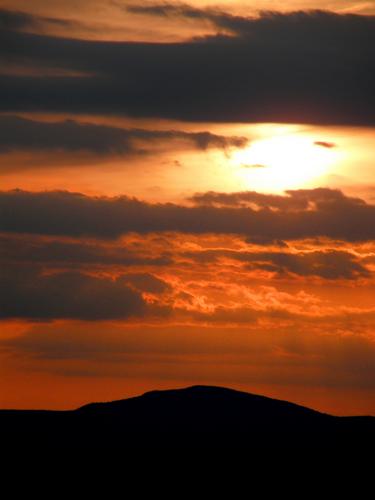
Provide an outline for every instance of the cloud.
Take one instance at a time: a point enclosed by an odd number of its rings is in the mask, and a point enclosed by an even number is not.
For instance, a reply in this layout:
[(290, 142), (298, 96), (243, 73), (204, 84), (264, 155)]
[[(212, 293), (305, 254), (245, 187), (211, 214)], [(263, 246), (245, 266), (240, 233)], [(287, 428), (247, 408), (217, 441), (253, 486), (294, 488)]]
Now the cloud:
[[(161, 3), (149, 3), (145, 5), (134, 3), (123, 7), (130, 13), (167, 18), (184, 18), (194, 20), (208, 21), (222, 33), (234, 35), (247, 36), (251, 36), (257, 33), (258, 27), (260, 24), (259, 17), (247, 17), (234, 15), (217, 7), (198, 8), (182, 2), (165, 2)], [(261, 17), (263, 21), (262, 27), (267, 28), (267, 21), (270, 22), (276, 17), (280, 15), (278, 12), (270, 11), (261, 11)], [(303, 16), (312, 15), (314, 12), (294, 12), (287, 15), (297, 17), (303, 20)], [(314, 13), (323, 12), (321, 11), (315, 11)]]
[(215, 11), (211, 9), (199, 9), (182, 2), (174, 3), (162, 2), (164, 3), (149, 3), (145, 5), (134, 3), (122, 6), (126, 11), (138, 14), (167, 17), (170, 16), (180, 16), (195, 19), (208, 17), (211, 11), (213, 14)]
[[(261, 251), (254, 247), (250, 250), (231, 248), (230, 241), (225, 248), (223, 242), (219, 248), (204, 248), (207, 241), (205, 235), (196, 238), (196, 249), (187, 251), (184, 245), (184, 239), (192, 237), (180, 235), (180, 242), (175, 245), (176, 233), (165, 235), (163, 243), (153, 241), (153, 237), (139, 236), (145, 240), (132, 245), (132, 234), (127, 242), (124, 237), (119, 241), (109, 242), (101, 240), (89, 241), (68, 241), (63, 238), (48, 238), (41, 236), (4, 234), (0, 235), (0, 260), (3, 267), (18, 265), (41, 266), (46, 273), (71, 270), (89, 273), (108, 273), (121, 276), (123, 282), (141, 292), (160, 294), (167, 292), (179, 293), (166, 282), (154, 274), (160, 273), (175, 282), (177, 275), (181, 281), (182, 288), (186, 291), (185, 280), (199, 277), (203, 266), (209, 265), (214, 272), (226, 273), (231, 266), (231, 272), (235, 272), (237, 282), (245, 283), (257, 276), (264, 276), (263, 270), (269, 272), (274, 279), (284, 278), (317, 277), (327, 280), (352, 280), (371, 277), (369, 266), (374, 262), (374, 258), (338, 249), (320, 249), (318, 244), (311, 249), (298, 252), (282, 242), (256, 241), (258, 245), (272, 244), (273, 250)], [(208, 268), (205, 280), (211, 281)], [(239, 263), (233, 270), (233, 263)], [(275, 246), (283, 250), (275, 251)]]
[(47, 320), (61, 318), (89, 320), (126, 319), (130, 317), (143, 317), (147, 315), (160, 314), (157, 308), (148, 305), (143, 299), (141, 294), (126, 284), (129, 280), (121, 275), (115, 279), (94, 276), (79, 272), (72, 271), (49, 274), (44, 274), (41, 269), (30, 266), (15, 266), (11, 265), (1, 271), (0, 317), (3, 319), (8, 318), (24, 318), (38, 320)]
[(98, 240), (89, 242), (81, 241), (71, 241), (55, 239), (51, 240), (41, 238), (37, 236), (25, 235), (0, 234), (0, 258), (6, 266), (9, 261), (24, 262), (54, 266), (58, 265), (62, 266), (67, 265), (73, 266), (85, 265), (130, 267), (137, 266), (166, 266), (172, 263), (171, 256), (164, 250), (155, 256), (146, 251), (141, 253), (139, 249), (127, 248), (122, 242), (114, 245), (107, 245)]
[(203, 193), (197, 193), (188, 199), (195, 205), (200, 206), (217, 206), (238, 207), (255, 205), (256, 207), (263, 208), (267, 207), (286, 210), (307, 209), (309, 200), (308, 197), (299, 196), (296, 191), (286, 191), (290, 196), (277, 195), (260, 193), (253, 191), (234, 192), (230, 193), (210, 191)]
[(0, 153), (27, 151), (61, 151), (73, 153), (82, 151), (99, 155), (123, 155), (132, 156), (150, 154), (162, 144), (167, 148), (178, 148), (178, 143), (182, 143), (186, 147), (204, 150), (208, 148), (216, 148), (225, 149), (231, 147), (241, 148), (247, 146), (248, 140), (243, 137), (227, 137), (206, 132), (187, 132), (175, 130), (165, 130), (126, 129), (104, 125), (68, 120), (57, 122), (45, 122), (23, 118), (18, 116), (5, 115), (0, 117)]
[(330, 149), (336, 147), (336, 144), (331, 142), (321, 141), (316, 141), (315, 140), (314, 145), (319, 146), (321, 147)]
[(235, 234), (266, 241), (312, 238), (321, 237), (350, 241), (367, 241), (375, 238), (375, 206), (367, 203), (363, 200), (345, 196), (341, 191), (324, 188), (288, 191), (284, 197), (271, 195), (269, 204), (282, 202), (283, 206), (276, 211), (265, 205), (269, 195), (260, 195), (259, 202), (264, 205), (256, 209), (241, 206), (219, 207), (207, 205), (189, 206), (166, 203), (153, 204), (124, 196), (111, 198), (107, 197), (92, 197), (81, 194), (62, 191), (40, 192), (30, 192), (19, 190), (0, 192), (0, 231), (6, 232), (68, 236), (89, 236), (99, 238), (116, 238), (125, 233), (134, 232), (142, 234), (157, 232), (165, 232)]
[(277, 275), (282, 276), (290, 273), (299, 276), (316, 276), (322, 278), (331, 280), (338, 279), (354, 279), (370, 276), (370, 272), (353, 253), (335, 250), (323, 251), (314, 251), (294, 253), (288, 252), (256, 252), (221, 250), (207, 250), (205, 251), (184, 253), (185, 256), (196, 261), (208, 263), (216, 262), (220, 259), (225, 259), (242, 262), (246, 265), (245, 268), (250, 270), (257, 269), (269, 271)]
[(130, 285), (136, 289), (142, 292), (147, 292), (156, 294), (160, 294), (171, 290), (171, 286), (167, 283), (159, 278), (149, 273), (129, 273), (121, 275), (121, 280), (125, 283)]
[(10, 32), (23, 32), (32, 31), (43, 32), (45, 28), (52, 27), (50, 28), (63, 27), (72, 28), (82, 25), (79, 21), (74, 20), (42, 16), (21, 11), (17, 11), (1, 8), (0, 9), (0, 30)]
[(270, 122), (363, 125), (374, 125), (375, 98), (373, 91), (375, 84), (375, 17), (325, 12), (264, 13), (258, 18), (243, 18), (223, 13), (212, 15), (203, 10), (200, 17), (208, 17), (222, 29), (232, 31), (232, 36), (218, 36), (192, 40), (181, 43), (119, 43), (62, 39), (46, 36), (3, 30), (0, 58), (20, 64), (50, 67), (86, 74), (91, 76), (40, 77), (8, 75), (0, 77), (0, 92), (8, 97), (0, 102), (0, 110), (9, 112), (32, 111), (127, 115), (138, 117), (158, 117), (200, 122)]
[(332, 322), (329, 335), (318, 333), (302, 323), (295, 324), (293, 329), (282, 327), (276, 329), (243, 327), (236, 330), (215, 325), (211, 327), (182, 326), (144, 327), (125, 328), (117, 325), (105, 324), (98, 325), (76, 322), (72, 324), (45, 324), (35, 325), (18, 337), (2, 340), (0, 344), (3, 351), (15, 354), (23, 360), (37, 360), (34, 369), (67, 376), (82, 374), (100, 377), (107, 375), (144, 378), (146, 374), (154, 380), (165, 379), (180, 380), (184, 383), (191, 379), (228, 382), (286, 384), (303, 387), (322, 386), (326, 392), (335, 387), (344, 388), (346, 395), (349, 388), (374, 388), (375, 374), (374, 370), (375, 346), (370, 339), (355, 335), (341, 335)]
[(338, 251), (316, 251), (296, 254), (281, 252), (267, 252), (255, 254), (248, 258), (250, 268), (262, 269), (281, 274), (290, 273), (302, 276), (317, 276), (326, 279), (355, 279), (361, 277), (370, 277), (370, 272), (358, 260), (354, 255), (348, 252)]
[(170, 2), (141, 4), (135, 2), (128, 5), (124, 5), (123, 9), (130, 13), (167, 18), (184, 18), (196, 21), (209, 21), (215, 27), (221, 31), (238, 34), (246, 33), (251, 25), (253, 18), (242, 17), (233, 15), (218, 8), (198, 8), (182, 2), (174, 3)]
[(0, 29), (4, 30), (11, 30), (13, 31), (22, 30), (26, 28), (34, 28), (39, 25), (38, 18), (34, 15), (23, 12), (7, 10), (8, 9), (0, 9)]
[[(190, 19), (210, 21), (221, 32), (239, 36), (255, 38), (260, 35), (261, 40), (278, 36), (284, 43), (288, 43), (298, 35), (311, 36), (319, 32), (321, 36), (329, 38), (331, 29), (334, 34), (342, 34), (344, 30), (354, 30), (357, 35), (361, 17), (352, 13), (341, 14), (319, 9), (311, 9), (303, 11), (292, 11), (287, 13), (271, 10), (261, 10), (258, 15), (250, 17), (235, 15), (215, 7), (198, 8), (182, 2), (171, 2), (140, 4), (134, 3), (124, 7), (128, 12), (150, 16), (167, 17), (182, 17)], [(373, 16), (367, 16), (368, 21)], [(332, 25), (333, 20), (338, 21)], [(367, 19), (363, 15), (362, 19)]]
[(311, 189), (285, 190), (285, 195), (270, 194), (251, 191), (233, 192), (229, 193), (210, 191), (203, 193), (198, 193), (187, 199), (195, 205), (202, 206), (230, 206), (234, 207), (249, 206), (254, 206), (258, 208), (267, 208), (276, 209), (284, 211), (293, 211), (306, 210), (314, 207), (322, 207), (328, 204), (333, 205), (346, 204), (355, 206), (366, 205), (365, 201), (358, 198), (350, 197), (346, 196), (343, 192), (337, 189), (325, 188), (315, 188)]

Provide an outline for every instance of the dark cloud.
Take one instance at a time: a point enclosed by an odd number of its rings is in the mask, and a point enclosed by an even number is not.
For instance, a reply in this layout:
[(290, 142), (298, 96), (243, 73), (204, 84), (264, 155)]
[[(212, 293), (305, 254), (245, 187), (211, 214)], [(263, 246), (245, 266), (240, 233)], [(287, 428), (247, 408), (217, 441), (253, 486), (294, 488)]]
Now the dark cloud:
[(133, 271), (122, 274), (122, 281), (142, 292), (163, 293), (170, 290), (170, 285), (149, 272), (144, 272), (145, 267), (167, 267), (187, 259), (201, 264), (218, 263), (222, 261), (235, 261), (243, 263), (245, 270), (260, 269), (271, 271), (280, 277), (288, 273), (300, 276), (316, 276), (328, 279), (354, 279), (371, 276), (365, 264), (371, 264), (375, 259), (370, 257), (361, 258), (348, 251), (329, 250), (309, 251), (295, 253), (285, 250), (289, 246), (283, 241), (270, 241), (253, 238), (252, 242), (261, 245), (271, 245), (281, 247), (284, 251), (236, 251), (228, 249), (213, 249), (201, 251), (181, 252), (176, 251), (173, 256), (153, 249), (155, 257), (144, 253), (148, 245), (141, 251), (127, 248), (122, 244), (106, 244), (98, 240), (90, 242), (54, 240), (50, 242), (39, 236), (3, 234), (0, 238), (0, 259), (3, 265), (42, 265), (44, 269), (78, 269), (94, 270), (105, 266), (125, 268), (141, 268), (143, 272)]
[[(246, 17), (236, 16), (223, 11), (218, 8), (197, 8), (183, 2), (173, 3), (164, 2), (154, 4), (150, 3), (145, 5), (134, 3), (123, 7), (127, 11), (134, 14), (139, 14), (149, 16), (156, 16), (166, 18), (183, 18), (195, 21), (207, 21), (215, 27), (221, 32), (239, 35), (244, 35), (248, 34), (253, 24), (254, 19)], [(270, 13), (263, 12), (263, 16), (270, 15)]]
[(20, 11), (16, 11), (0, 8), (0, 31), (11, 31), (43, 31), (44, 28), (49, 26), (52, 27), (60, 26), (69, 27), (80, 26), (79, 22), (73, 20), (40, 16), (33, 14)]
[(248, 236), (243, 240), (247, 243), (255, 245), (265, 246), (270, 245), (282, 248), (288, 248), (288, 244), (284, 241), (279, 239), (275, 239), (269, 236), (254, 235), (252, 236)]
[(20, 235), (2, 234), (0, 237), (0, 258), (6, 266), (9, 262), (30, 263), (54, 266), (78, 265), (115, 266), (131, 267), (134, 266), (166, 266), (172, 263), (171, 257), (164, 252), (156, 256), (144, 255), (137, 251), (127, 248), (124, 244), (112, 245), (106, 245), (99, 241), (90, 242), (78, 241), (69, 241), (57, 240), (49, 241), (39, 237), (34, 237), (30, 235)]
[(219, 15), (219, 11), (211, 9), (199, 9), (182, 2), (176, 3), (169, 3), (165, 2), (163, 3), (159, 3), (142, 5), (135, 3), (122, 6), (127, 11), (133, 13), (153, 16), (170, 17), (176, 16), (179, 17), (184, 17), (194, 19), (206, 19), (211, 17), (209, 16), (214, 16), (215, 12)]
[(114, 279), (93, 276), (79, 272), (66, 272), (51, 274), (45, 274), (39, 269), (28, 266), (7, 266), (1, 273), (0, 318), (24, 318), (40, 320), (63, 318), (88, 320), (125, 319), (131, 317), (142, 317), (157, 311), (152, 311), (142, 298), (141, 294), (127, 285), (126, 280), (121, 277)]
[(360, 30), (363, 25), (369, 28), (374, 20), (372, 16), (361, 16), (354, 14), (340, 14), (324, 10), (314, 9), (284, 13), (278, 11), (266, 10), (260, 11), (259, 16), (248, 17), (235, 15), (215, 7), (197, 8), (182, 2), (162, 2), (164, 3), (132, 4), (124, 7), (129, 12), (151, 16), (170, 17), (182, 17), (190, 19), (209, 21), (221, 32), (244, 37), (251, 37), (254, 42), (269, 41), (275, 36), (284, 44), (296, 39), (296, 35), (302, 37), (305, 42), (308, 37), (311, 43), (317, 43), (311, 38), (318, 34), (323, 37), (325, 41), (331, 40), (338, 35), (344, 36), (345, 31), (354, 34), (366, 37)]
[(224, 250), (209, 250), (201, 252), (195, 252), (185, 253), (184, 256), (203, 263), (215, 262), (221, 259), (225, 259), (237, 261), (244, 263), (247, 269), (259, 269), (269, 271), (281, 276), (291, 273), (298, 276), (315, 276), (327, 279), (354, 279), (370, 276), (370, 272), (355, 255), (349, 252), (333, 250), (325, 251), (313, 251), (296, 253), (284, 252), (252, 252)]
[[(272, 211), (268, 205), (255, 209), (248, 207), (184, 206), (171, 203), (154, 204), (123, 196), (114, 198), (102, 197), (92, 197), (81, 194), (61, 191), (43, 192), (29, 192), (16, 190), (0, 193), (0, 231), (18, 233), (74, 236), (90, 236), (100, 238), (115, 238), (127, 232), (147, 233), (165, 231), (202, 234), (207, 233), (238, 234), (250, 238), (259, 238), (267, 241), (322, 237), (351, 241), (367, 241), (375, 238), (375, 207), (360, 199), (347, 197), (341, 191), (324, 188), (319, 189), (288, 191), (285, 197), (285, 207)], [(299, 202), (301, 208), (295, 208)], [(268, 195), (263, 195), (265, 201)]]
[(27, 119), (18, 116), (0, 115), (0, 153), (15, 151), (54, 151), (77, 152), (84, 151), (101, 155), (117, 154), (122, 155), (141, 155), (152, 152), (154, 148), (162, 143), (166, 147), (177, 147), (176, 142), (182, 142), (187, 147), (194, 147), (202, 150), (212, 147), (224, 149), (231, 147), (244, 147), (249, 141), (243, 137), (228, 137), (212, 134), (206, 131), (202, 132), (188, 132), (173, 130), (160, 130), (128, 129), (69, 120), (57, 122), (45, 122)]
[(336, 147), (336, 144), (331, 142), (321, 141), (316, 141), (315, 140), (314, 145), (330, 149)]
[(248, 191), (227, 193), (211, 191), (203, 193), (197, 193), (188, 199), (195, 205), (202, 206), (233, 207), (250, 206), (255, 206), (259, 208), (268, 208), (277, 209), (285, 211), (295, 211), (308, 209), (312, 203), (321, 205), (327, 203), (331, 204), (346, 203), (357, 205), (365, 204), (365, 202), (357, 198), (348, 197), (338, 190), (327, 188), (317, 188), (310, 190), (285, 190), (287, 196), (281, 195), (260, 193), (253, 191)]
[(249, 267), (259, 268), (282, 274), (290, 273), (302, 276), (317, 276), (326, 279), (355, 279), (361, 277), (370, 277), (370, 272), (358, 260), (354, 255), (348, 252), (338, 251), (316, 251), (297, 254), (279, 252), (263, 253), (255, 254), (249, 258)]
[(171, 286), (163, 280), (149, 273), (129, 273), (121, 275), (121, 280), (125, 283), (130, 285), (142, 292), (147, 292), (157, 294), (163, 293), (171, 290)]
[(21, 30), (29, 28), (35, 28), (39, 26), (38, 18), (33, 15), (23, 12), (13, 11), (5, 9), (0, 8), (0, 30), (10, 30), (14, 31)]
[(267, 208), (265, 207), (287, 210), (300, 210), (308, 207), (308, 199), (295, 195), (295, 193), (291, 196), (285, 197), (287, 196), (260, 193), (253, 191), (248, 191), (227, 193), (221, 192), (210, 191), (203, 193), (197, 193), (188, 199), (195, 205), (200, 206), (233, 207), (243, 207), (253, 205), (260, 208)]
[(141, 117), (159, 117), (195, 121), (276, 122), (297, 123), (374, 125), (375, 121), (375, 16), (342, 15), (319, 11), (282, 14), (264, 13), (258, 18), (242, 18), (222, 13), (214, 14), (202, 11), (201, 17), (209, 18), (220, 28), (231, 31), (234, 35), (210, 37), (179, 43), (123, 43), (71, 40), (3, 30), (1, 37), (0, 57), (14, 63), (59, 68), (92, 76), (38, 77), (0, 76), (0, 93), (7, 98), (0, 101), (1, 111), (39, 111), (127, 115)]

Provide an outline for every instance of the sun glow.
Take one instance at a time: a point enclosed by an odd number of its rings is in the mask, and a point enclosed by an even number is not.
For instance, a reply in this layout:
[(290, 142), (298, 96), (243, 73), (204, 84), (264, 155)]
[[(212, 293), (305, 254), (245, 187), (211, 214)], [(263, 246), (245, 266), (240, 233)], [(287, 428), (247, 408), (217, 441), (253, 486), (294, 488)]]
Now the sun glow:
[(263, 189), (276, 191), (305, 186), (328, 172), (329, 168), (337, 161), (339, 155), (334, 144), (321, 140), (317, 140), (311, 137), (294, 134), (288, 135), (279, 135), (254, 141), (248, 148), (234, 152), (231, 159), (238, 175), (244, 183), (253, 189)]

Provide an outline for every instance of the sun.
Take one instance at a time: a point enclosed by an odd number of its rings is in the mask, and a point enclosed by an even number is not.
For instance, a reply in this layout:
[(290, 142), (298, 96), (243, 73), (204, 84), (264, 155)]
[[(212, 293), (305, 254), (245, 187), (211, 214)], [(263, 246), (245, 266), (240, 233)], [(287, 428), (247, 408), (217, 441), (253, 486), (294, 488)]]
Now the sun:
[(278, 191), (305, 186), (310, 182), (328, 172), (330, 166), (338, 160), (338, 153), (334, 144), (321, 140), (313, 140), (315, 138), (294, 134), (279, 135), (254, 141), (248, 148), (236, 151), (231, 158), (232, 164), (241, 180), (251, 189), (263, 189), (271, 191)]

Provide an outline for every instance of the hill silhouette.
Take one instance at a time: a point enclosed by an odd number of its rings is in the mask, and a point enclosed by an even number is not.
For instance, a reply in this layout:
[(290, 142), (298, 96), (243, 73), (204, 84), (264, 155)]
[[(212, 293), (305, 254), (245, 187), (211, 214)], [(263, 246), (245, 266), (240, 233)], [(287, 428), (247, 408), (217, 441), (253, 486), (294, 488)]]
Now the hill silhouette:
[(274, 449), (282, 447), (295, 448), (371, 448), (375, 443), (375, 417), (338, 417), (319, 412), (296, 404), (226, 388), (207, 386), (193, 386), (188, 388), (148, 392), (140, 396), (106, 403), (92, 403), (70, 411), (24, 410), (0, 410), (0, 430), (2, 447), (15, 449), (35, 447), (52, 449), (65, 448), (76, 449), (99, 448), (146, 449), (180, 449), (267, 448)]

